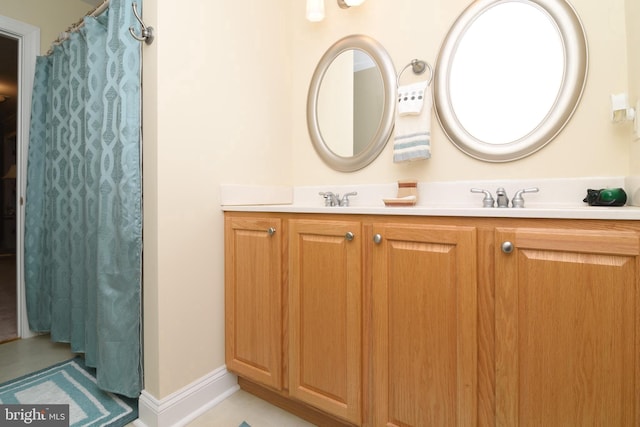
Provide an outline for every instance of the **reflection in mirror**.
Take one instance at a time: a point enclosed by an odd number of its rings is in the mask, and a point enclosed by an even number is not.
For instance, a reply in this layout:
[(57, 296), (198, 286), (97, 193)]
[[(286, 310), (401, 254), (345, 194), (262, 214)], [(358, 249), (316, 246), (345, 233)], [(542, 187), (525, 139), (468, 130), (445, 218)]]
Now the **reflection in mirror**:
[(467, 30), (457, 49), (451, 68), (450, 82), (451, 98), (453, 109), (463, 127), (481, 141), (491, 144), (502, 144), (515, 141), (527, 134), (540, 124), (553, 105), (558, 94), (564, 72), (562, 41), (547, 14), (531, 4), (512, 2), (493, 7), (480, 16)]
[(329, 67), (324, 76), (318, 97), (318, 122), (322, 135), (330, 150), (341, 157), (351, 157), (358, 154), (364, 150), (373, 137), (382, 117), (384, 103), (382, 78), (378, 69), (370, 56), (360, 50), (355, 49), (345, 51), (335, 58)]
[(392, 132), (395, 109), (396, 88), (395, 83), (395, 70), (389, 55), (379, 43), (369, 37), (361, 35), (352, 35), (339, 40), (331, 46), (319, 61), (311, 81), (307, 103), (307, 123), (312, 143), (316, 151), (323, 161), (336, 170), (347, 172), (358, 170), (372, 162), (383, 149)]
[(437, 116), (445, 133), (453, 143), (465, 153), (482, 160), (491, 161), (508, 161), (518, 159), (537, 151), (553, 139), (567, 123), (579, 102), (585, 82), (587, 67), (587, 48), (583, 28), (573, 8), (563, 0), (478, 0), (468, 7), (453, 25), (443, 44), (438, 61), (434, 83), (435, 104)]

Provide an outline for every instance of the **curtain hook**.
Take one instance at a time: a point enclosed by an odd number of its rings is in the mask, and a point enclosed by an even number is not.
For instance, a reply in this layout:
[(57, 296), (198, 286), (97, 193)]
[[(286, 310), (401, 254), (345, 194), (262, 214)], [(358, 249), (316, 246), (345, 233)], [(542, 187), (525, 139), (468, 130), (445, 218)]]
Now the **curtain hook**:
[(148, 46), (152, 43), (154, 39), (154, 32), (153, 27), (147, 27), (142, 20), (137, 10), (137, 3), (132, 1), (133, 12), (137, 20), (141, 26), (141, 35), (139, 36), (135, 34), (133, 27), (130, 27), (129, 30), (130, 34), (137, 40), (142, 42), (143, 40)]

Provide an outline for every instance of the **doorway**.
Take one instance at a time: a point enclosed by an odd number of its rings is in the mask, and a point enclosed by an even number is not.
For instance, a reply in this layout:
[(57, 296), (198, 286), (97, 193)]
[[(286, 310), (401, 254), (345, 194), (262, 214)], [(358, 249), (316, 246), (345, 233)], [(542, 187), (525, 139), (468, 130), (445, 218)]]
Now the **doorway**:
[(18, 338), (27, 338), (36, 335), (29, 330), (26, 312), (22, 251), (24, 236), (24, 212), (23, 197), (26, 186), (26, 165), (30, 120), (31, 100), (36, 58), (40, 53), (40, 31), (37, 27), (0, 15), (0, 342)]
[(17, 112), (19, 43), (17, 39), (0, 35), (0, 343), (18, 338), (18, 313), (16, 265), (16, 257), (17, 223), (16, 219), (17, 195), (16, 187), (17, 169), (17, 148), (16, 144), (17, 128)]

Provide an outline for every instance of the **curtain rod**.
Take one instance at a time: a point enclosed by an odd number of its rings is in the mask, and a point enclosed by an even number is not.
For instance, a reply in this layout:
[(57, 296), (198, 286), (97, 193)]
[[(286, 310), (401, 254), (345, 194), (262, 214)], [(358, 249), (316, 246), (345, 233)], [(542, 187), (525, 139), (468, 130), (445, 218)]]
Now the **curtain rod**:
[[(65, 32), (61, 33), (59, 37), (51, 43), (51, 47), (46, 54), (47, 56), (51, 54), (55, 46), (59, 45), (69, 38), (70, 34), (77, 31), (84, 26), (84, 17), (75, 23), (70, 26)], [(108, 10), (110, 0), (103, 0), (101, 4), (100, 4), (92, 10), (88, 12), (85, 16), (97, 17), (103, 13), (107, 8)]]

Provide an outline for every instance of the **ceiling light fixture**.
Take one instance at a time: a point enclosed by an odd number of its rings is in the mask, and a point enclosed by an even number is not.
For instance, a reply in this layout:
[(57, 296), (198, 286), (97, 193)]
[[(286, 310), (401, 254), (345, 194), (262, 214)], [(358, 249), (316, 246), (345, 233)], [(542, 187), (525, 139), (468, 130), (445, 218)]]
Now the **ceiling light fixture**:
[(337, 0), (339, 7), (344, 9), (352, 7), (361, 5), (366, 0)]

